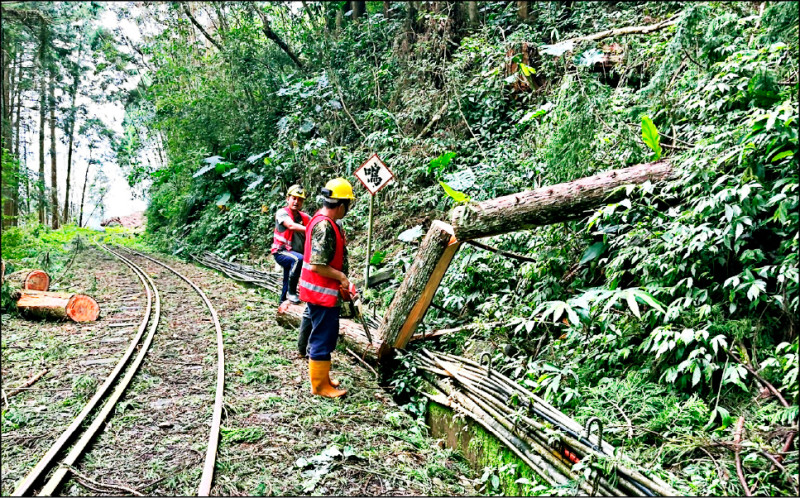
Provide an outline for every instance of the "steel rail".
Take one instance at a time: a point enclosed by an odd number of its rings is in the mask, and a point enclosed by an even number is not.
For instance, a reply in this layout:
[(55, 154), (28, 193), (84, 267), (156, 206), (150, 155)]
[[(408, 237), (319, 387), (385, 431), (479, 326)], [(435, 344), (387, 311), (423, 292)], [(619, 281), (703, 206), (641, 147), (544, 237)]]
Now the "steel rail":
[[(81, 411), (67, 428), (51, 446), (44, 455), (18, 486), (12, 491), (12, 496), (22, 496), (30, 493), (32, 488), (49, 469), (56, 458), (74, 436), (80, 432), (81, 427), (87, 418), (105, 396), (117, 379), (137, 347), (148, 324), (153, 306), (153, 295), (147, 281), (147, 276), (131, 263), (123, 260), (140, 280), (146, 292), (147, 298), (146, 310), (137, 332), (126, 351), (113, 370)], [(102, 248), (112, 254), (107, 248)]]
[(55, 491), (70, 471), (70, 467), (75, 465), (92, 439), (96, 436), (122, 396), (138, 370), (146, 355), (152, 342), (160, 320), (161, 302), (158, 290), (151, 278), (137, 265), (127, 258), (107, 247), (105, 249), (116, 256), (121, 260), (132, 265), (143, 275), (153, 290), (155, 298), (155, 309), (147, 336), (135, 359), (131, 364), (122, 380), (118, 383), (113, 393), (106, 401), (103, 407), (91, 424), (84, 432), (78, 442), (75, 444), (37, 496), (51, 496)]
[(173, 268), (141, 252), (126, 248), (128, 252), (149, 260), (171, 271), (191, 286), (201, 297), (211, 313), (216, 331), (218, 352), (217, 378), (215, 400), (208, 446), (204, 466), (198, 491), (198, 496), (209, 496), (214, 473), (216, 455), (218, 446), (223, 403), (224, 383), (224, 346), (221, 326), (215, 309), (205, 293), (191, 280)]

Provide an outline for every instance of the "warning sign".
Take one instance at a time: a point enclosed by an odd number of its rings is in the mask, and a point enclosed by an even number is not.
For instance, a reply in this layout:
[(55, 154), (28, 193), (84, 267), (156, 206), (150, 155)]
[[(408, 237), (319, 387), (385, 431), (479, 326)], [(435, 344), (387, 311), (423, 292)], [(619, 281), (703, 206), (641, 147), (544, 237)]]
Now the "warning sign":
[(370, 158), (365, 161), (355, 173), (356, 177), (373, 196), (380, 190), (391, 182), (395, 178), (390, 169), (384, 164), (377, 154), (373, 154)]

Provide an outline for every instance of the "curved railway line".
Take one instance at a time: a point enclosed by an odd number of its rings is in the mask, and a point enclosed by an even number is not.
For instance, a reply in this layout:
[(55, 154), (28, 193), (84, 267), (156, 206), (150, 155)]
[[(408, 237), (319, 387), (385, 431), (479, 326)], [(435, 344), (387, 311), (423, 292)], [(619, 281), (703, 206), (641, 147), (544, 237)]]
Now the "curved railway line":
[[(39, 491), (39, 496), (53, 495), (75, 465), (85, 453), (90, 443), (102, 430), (104, 425), (140, 368), (152, 344), (160, 323), (162, 312), (162, 302), (160, 293), (154, 281), (142, 267), (134, 262), (132, 258), (141, 258), (161, 266), (187, 283), (201, 298), (211, 315), (216, 330), (217, 358), (217, 374), (215, 396), (211, 425), (201, 479), (196, 493), (200, 496), (208, 496), (211, 488), (219, 439), (223, 399), (224, 379), (224, 353), (221, 326), (215, 309), (205, 293), (191, 280), (173, 268), (143, 253), (119, 247), (112, 248), (99, 243), (100, 248), (112, 255), (129, 267), (139, 280), (146, 294), (146, 308), (136, 333), (125, 352), (112, 371), (79, 413), (12, 493), (13, 496), (31, 495), (51, 469), (56, 467)], [(60, 457), (73, 440), (80, 437), (70, 448), (66, 456)], [(93, 418), (89, 417), (106, 397), (105, 402)], [(138, 353), (131, 363), (131, 358), (138, 347)], [(90, 419), (89, 426), (81, 430)], [(120, 379), (124, 369), (125, 375)]]

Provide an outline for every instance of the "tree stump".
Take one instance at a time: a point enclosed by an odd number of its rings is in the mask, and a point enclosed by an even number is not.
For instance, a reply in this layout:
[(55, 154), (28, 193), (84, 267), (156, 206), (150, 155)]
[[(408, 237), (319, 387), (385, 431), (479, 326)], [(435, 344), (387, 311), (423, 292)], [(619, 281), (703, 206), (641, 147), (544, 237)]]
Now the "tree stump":
[(96, 300), (86, 295), (61, 292), (52, 292), (28, 290), (22, 290), (17, 305), (19, 311), (28, 316), (47, 319), (69, 319), (76, 322), (82, 322), (97, 321), (100, 310)]

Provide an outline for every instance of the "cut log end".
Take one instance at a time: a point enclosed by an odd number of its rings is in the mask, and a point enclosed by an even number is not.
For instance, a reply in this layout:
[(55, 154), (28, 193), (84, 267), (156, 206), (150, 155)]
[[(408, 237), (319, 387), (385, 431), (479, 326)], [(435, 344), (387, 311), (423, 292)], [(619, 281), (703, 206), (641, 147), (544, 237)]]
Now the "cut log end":
[(24, 279), (23, 289), (30, 290), (45, 291), (49, 290), (50, 279), (47, 273), (41, 270), (31, 270)]
[(92, 298), (86, 295), (76, 294), (70, 298), (66, 306), (66, 310), (67, 316), (76, 322), (86, 322), (95, 321), (98, 319), (100, 311), (98, 303)]

